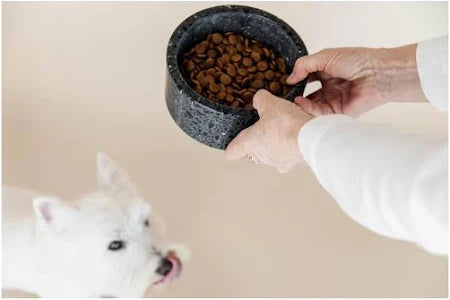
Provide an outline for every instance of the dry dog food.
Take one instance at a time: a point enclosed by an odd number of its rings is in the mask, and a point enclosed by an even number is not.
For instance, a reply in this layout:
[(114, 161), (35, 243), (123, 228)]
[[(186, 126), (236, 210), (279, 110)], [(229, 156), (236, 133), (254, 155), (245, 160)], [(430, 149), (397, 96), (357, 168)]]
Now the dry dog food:
[(256, 91), (263, 88), (278, 96), (285, 96), (292, 88), (286, 84), (287, 74), (286, 62), (282, 57), (278, 57), (270, 48), (263, 46), (260, 42), (232, 32), (218, 33), (208, 34), (207, 39), (197, 44), (183, 55), (183, 74), (192, 88), (197, 92), (213, 102), (229, 105), (233, 108), (241, 107), (252, 108), (252, 99)]

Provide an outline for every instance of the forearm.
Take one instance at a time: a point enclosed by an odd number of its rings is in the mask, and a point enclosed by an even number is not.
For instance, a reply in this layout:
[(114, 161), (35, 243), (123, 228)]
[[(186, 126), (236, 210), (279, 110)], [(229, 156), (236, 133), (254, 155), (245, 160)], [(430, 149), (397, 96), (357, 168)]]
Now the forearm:
[(417, 43), (405, 46), (396, 48), (390, 48), (374, 49), (374, 61), (373, 65), (375, 78), (377, 86), (381, 99), (385, 99), (386, 102), (428, 102), (421, 86), (417, 66), (416, 55)]
[(407, 135), (385, 126), (364, 124), (344, 115), (322, 116), (306, 123), (299, 135), (299, 144), (302, 154), (324, 188), (333, 196), (344, 211), (358, 223), (384, 236), (414, 242), (431, 252), (441, 254), (446, 253), (448, 236), (447, 219), (447, 141), (434, 141), (419, 137)]
[(418, 44), (413, 44), (396, 48), (384, 49), (373, 49), (373, 57), (372, 66), (376, 84), (380, 99), (384, 99), (385, 102), (430, 102), (439, 109), (443, 111), (447, 111), (448, 102), (447, 93), (448, 72), (447, 67), (448, 63), (447, 52), (447, 37), (442, 37), (425, 41)]

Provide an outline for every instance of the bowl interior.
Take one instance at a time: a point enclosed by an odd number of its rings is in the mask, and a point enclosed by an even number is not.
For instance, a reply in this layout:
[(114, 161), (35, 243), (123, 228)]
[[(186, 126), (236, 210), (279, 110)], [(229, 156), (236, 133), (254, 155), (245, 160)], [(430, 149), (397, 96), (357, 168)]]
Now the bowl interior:
[[(289, 73), (291, 72), (296, 59), (301, 56), (306, 54), (306, 49), (301, 41), (293, 30), (280, 20), (276, 21), (266, 16), (255, 9), (249, 11), (245, 9), (241, 10), (231, 10), (217, 11), (207, 14), (202, 15), (201, 13), (194, 17), (194, 21), (180, 30), (184, 31), (180, 37), (174, 50), (177, 58), (178, 68), (181, 70), (182, 55), (196, 44), (204, 40), (209, 33), (231, 31), (259, 41), (264, 45), (274, 50), (278, 56), (285, 58)], [(292, 89), (286, 98), (292, 101), (294, 97), (303, 92), (304, 84), (300, 84)]]

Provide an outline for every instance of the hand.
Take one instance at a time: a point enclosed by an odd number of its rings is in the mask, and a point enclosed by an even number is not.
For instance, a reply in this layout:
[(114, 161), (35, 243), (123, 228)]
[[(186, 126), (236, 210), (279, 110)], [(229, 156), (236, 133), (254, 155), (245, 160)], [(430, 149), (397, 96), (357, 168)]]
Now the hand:
[(356, 117), (371, 109), (388, 102), (425, 102), (426, 98), (421, 88), (416, 65), (416, 52), (417, 44), (396, 48), (389, 49), (347, 48), (325, 49), (315, 54), (299, 58), (296, 62), (293, 72), (286, 81), (291, 85), (304, 79), (310, 73), (309, 81), (319, 80), (323, 88), (305, 97), (297, 97), (296, 102), (305, 111), (315, 116), (327, 114), (345, 114)]
[(253, 102), (253, 106), (258, 112), (260, 120), (240, 133), (228, 146), (225, 152), (226, 158), (230, 160), (235, 160), (247, 156), (256, 162), (275, 167), (281, 173), (286, 172), (303, 160), (297, 142), (297, 138), (300, 128), (313, 117), (302, 111), (295, 103), (277, 97), (264, 90), (260, 90), (254, 95)]

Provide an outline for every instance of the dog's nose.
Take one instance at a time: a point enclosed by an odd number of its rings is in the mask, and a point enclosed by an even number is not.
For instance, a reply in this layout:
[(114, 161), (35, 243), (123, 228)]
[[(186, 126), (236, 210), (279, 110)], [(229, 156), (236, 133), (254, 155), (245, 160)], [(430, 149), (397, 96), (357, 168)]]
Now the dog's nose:
[(172, 262), (166, 258), (163, 258), (160, 263), (160, 264), (156, 270), (156, 273), (161, 274), (159, 275), (166, 276), (172, 270), (173, 266)]

